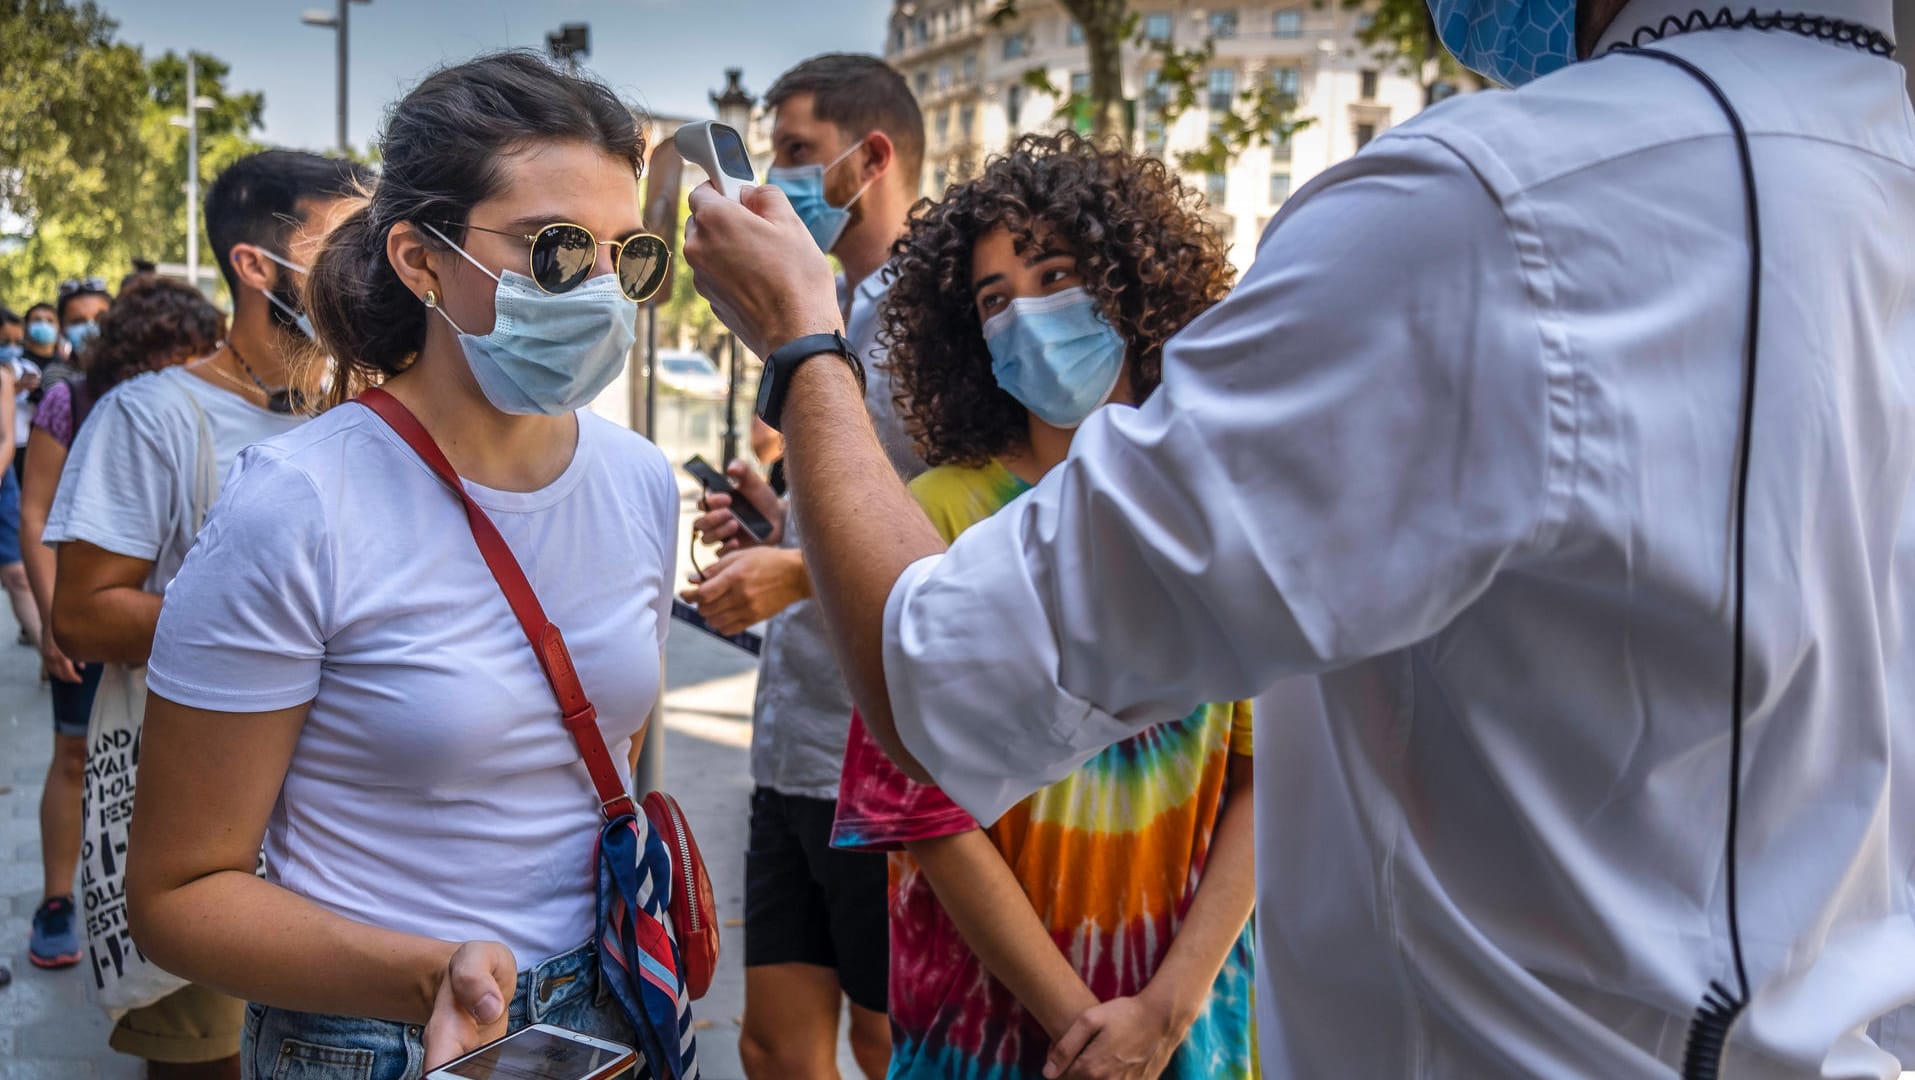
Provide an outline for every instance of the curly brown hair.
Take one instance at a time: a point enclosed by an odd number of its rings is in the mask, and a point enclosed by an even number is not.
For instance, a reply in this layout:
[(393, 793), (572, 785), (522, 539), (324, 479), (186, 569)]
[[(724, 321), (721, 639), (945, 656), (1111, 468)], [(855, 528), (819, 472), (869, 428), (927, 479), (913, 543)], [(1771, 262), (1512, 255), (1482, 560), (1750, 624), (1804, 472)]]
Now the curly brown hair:
[(132, 278), (100, 320), (98, 337), (87, 349), (86, 390), (94, 401), (133, 375), (166, 367), (191, 357), (211, 352), (224, 335), (224, 320), (216, 308), (196, 289), (184, 283), (144, 273)]
[(910, 229), (894, 248), (879, 340), (886, 346), (897, 399), (921, 455), (930, 464), (980, 465), (1027, 442), (1027, 409), (997, 384), (972, 296), (972, 256), (977, 242), (999, 228), (1009, 229), (1019, 253), (1034, 245), (1040, 231), (1046, 243), (1073, 254), (1086, 290), (1127, 344), (1128, 371), (1139, 403), (1160, 383), (1163, 342), (1228, 293), (1235, 275), (1219, 232), (1202, 216), (1200, 199), (1157, 159), (1099, 147), (1072, 133), (1024, 136), (973, 180), (951, 187), (941, 202), (921, 201), (913, 208)]

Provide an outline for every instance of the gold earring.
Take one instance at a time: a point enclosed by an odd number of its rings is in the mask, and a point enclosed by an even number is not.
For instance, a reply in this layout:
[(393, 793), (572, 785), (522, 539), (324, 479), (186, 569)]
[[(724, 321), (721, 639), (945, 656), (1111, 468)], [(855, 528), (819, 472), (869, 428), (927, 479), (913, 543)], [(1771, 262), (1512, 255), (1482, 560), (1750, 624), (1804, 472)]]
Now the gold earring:
[(438, 305), (438, 296), (434, 290), (428, 288), (424, 295), (424, 303), (429, 308), (436, 308)]

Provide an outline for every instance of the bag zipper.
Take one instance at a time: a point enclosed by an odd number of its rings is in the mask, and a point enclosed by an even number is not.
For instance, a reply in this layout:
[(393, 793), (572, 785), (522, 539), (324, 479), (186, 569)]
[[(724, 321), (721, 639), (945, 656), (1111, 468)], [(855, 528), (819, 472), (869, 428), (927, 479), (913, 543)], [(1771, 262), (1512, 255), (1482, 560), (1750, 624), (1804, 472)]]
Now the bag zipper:
[(687, 830), (678, 806), (675, 801), (668, 797), (664, 800), (668, 817), (674, 830), (681, 878), (681, 887), (685, 896), (690, 930), (694, 933), (700, 932), (700, 913), (693, 887), (694, 883), (691, 862), (692, 857), (687, 837)]

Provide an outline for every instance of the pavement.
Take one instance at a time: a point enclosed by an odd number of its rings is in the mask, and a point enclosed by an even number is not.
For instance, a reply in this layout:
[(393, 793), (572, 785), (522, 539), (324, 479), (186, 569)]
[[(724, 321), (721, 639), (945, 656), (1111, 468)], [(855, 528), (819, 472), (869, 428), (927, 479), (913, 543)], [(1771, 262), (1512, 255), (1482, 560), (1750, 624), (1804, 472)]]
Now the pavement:
[[(140, 1080), (138, 1062), (106, 1048), (109, 1026), (103, 1013), (86, 1000), (82, 969), (42, 972), (26, 962), (30, 918), (42, 895), (37, 811), (52, 741), (49, 699), (37, 678), (37, 653), (27, 647), (0, 644), (0, 956), (13, 971), (14, 983), (0, 990), (0, 1080)], [(681, 801), (711, 871), (721, 922), (721, 962), (708, 996), (695, 1005), (702, 1074), (712, 1080), (743, 1080), (737, 1047), (744, 992), (742, 960), (743, 854), (746, 848), (750, 786), (748, 760), (756, 661), (732, 646), (676, 623), (666, 651), (666, 788)], [(838, 1060), (844, 1077), (860, 1077), (842, 1031)], [(0, 615), (0, 642), (11, 642), (17, 633), (9, 615)]]

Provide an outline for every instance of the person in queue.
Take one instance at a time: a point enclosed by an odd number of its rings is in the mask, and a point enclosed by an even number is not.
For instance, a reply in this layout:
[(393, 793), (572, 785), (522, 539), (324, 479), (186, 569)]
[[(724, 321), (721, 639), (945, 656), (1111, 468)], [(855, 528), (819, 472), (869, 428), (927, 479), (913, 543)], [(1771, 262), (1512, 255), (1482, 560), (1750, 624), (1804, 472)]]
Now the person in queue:
[[(668, 462), (650, 442), (583, 409), (622, 371), (635, 337), (637, 303), (654, 294), (670, 268), (664, 244), (642, 232), (636, 181), (646, 150), (638, 119), (608, 88), (526, 52), (503, 52), (445, 68), (427, 77), (388, 112), (378, 182), (324, 243), (301, 292), (321, 347), (336, 360), (328, 410), (304, 427), (243, 453), (207, 527), (168, 594), (155, 637), (127, 888), (136, 940), (161, 966), (247, 1000), (244, 1064), (250, 1077), (348, 1062), (374, 1078), (413, 1077), (527, 1023), (548, 1023), (636, 1047), (636, 1032), (615, 997), (601, 992), (593, 871), (600, 805), (540, 664), (473, 538), (461, 501), (378, 414), (344, 400), (374, 382), (418, 419), (513, 550), (551, 621), (562, 629), (622, 782), (629, 787), (628, 747), (657, 701), (676, 550), (678, 493)], [(695, 1070), (690, 1003), (680, 987), (676, 1022), (688, 1069)], [(655, 918), (670, 895), (661, 884), (644, 895)], [(263, 840), (266, 877), (253, 875)]]
[(111, 305), (112, 296), (103, 277), (71, 278), (59, 284), (56, 295), (56, 309), (59, 334), (58, 354), (51, 365), (42, 365), (43, 384), (47, 385), (75, 378), (83, 369), (85, 349), (98, 334), (98, 320)]
[[(30, 443), (33, 457), (23, 481), (21, 546), (41, 625), (50, 625), (55, 553), (40, 541), (75, 434), (94, 404), (125, 379), (211, 354), (224, 336), (224, 319), (198, 291), (180, 282), (150, 277), (125, 287), (100, 322), (101, 330), (83, 380), (57, 383), (47, 390), (34, 415)], [(82, 811), (89, 716), (103, 666), (97, 662), (77, 665), (60, 651), (51, 634), (41, 635), (42, 666), (50, 683), (54, 746), (40, 803), (40, 843), (44, 874), (43, 900), (32, 917), (29, 960), (42, 969), (77, 966), (82, 952), (72, 891), (83, 838)]]
[[(725, 554), (692, 578), (683, 596), (725, 634), (768, 620), (754, 708), (751, 750), (752, 793), (744, 917), (746, 991), (739, 1054), (752, 1080), (835, 1076), (841, 999), (849, 1003), (849, 1043), (862, 1070), (872, 1080), (885, 1076), (892, 1040), (886, 1017), (886, 868), (882, 856), (832, 849), (829, 842), (852, 703), (832, 653), (798, 545), (801, 528), (769, 483), (741, 462), (728, 469), (740, 495), (753, 501), (778, 531), (759, 544), (732, 519), (727, 494), (708, 496), (708, 512), (693, 524), (701, 537), (724, 545)], [(829, 53), (806, 60), (781, 76), (766, 94), (774, 158), (767, 181), (789, 193), (818, 250), (835, 255), (844, 269), (836, 288), (849, 339), (875, 358), (884, 353), (876, 338), (889, 286), (888, 259), (919, 190), (924, 141), (923, 117), (905, 79), (876, 56)], [(880, 372), (866, 389), (866, 406), (896, 472), (907, 479), (922, 472), (887, 381)]]
[(1452, 99), (1385, 134), (1286, 202), (1237, 290), (1166, 344), (1162, 388), (1138, 409), (1098, 412), (1036, 489), (944, 547), (865, 429), (855, 369), (840, 356), (830, 276), (780, 192), (757, 188), (739, 205), (698, 189), (686, 251), (701, 290), (774, 378), (765, 411), (784, 434), (812, 579), (869, 730), (899, 765), (986, 823), (1101, 750), (1200, 701), (1258, 695), (1259, 1043), (1267, 1076), (1580, 1076), (1895, 1077), (1898, 1009), (1915, 999), (1915, 829), (1904, 827), (1915, 797), (1915, 630), (1902, 597), (1915, 571), (1911, 375), (1915, 322), (1915, 125), (1885, 0), (1800, 0), (1761, 18), (1658, 0), (1432, 0), (1434, 23), (1466, 62), (1517, 89)]
[[(833, 842), (893, 852), (891, 1012), (895, 1043), (892, 1078), (1040, 1078), (1055, 1041), (1080, 1045), (1086, 1074), (1135, 1058), (1157, 1075), (1207, 1079), (1252, 1076), (1250, 929), (1254, 885), (1250, 706), (1204, 705), (1111, 746), (1059, 781), (1029, 796), (986, 830), (934, 786), (912, 782), (853, 721)], [(1157, 390), (1163, 341), (1226, 295), (1232, 275), (1218, 232), (1202, 217), (1201, 200), (1158, 162), (1065, 136), (1028, 136), (918, 214), (899, 248), (883, 332), (893, 380), (929, 469), (910, 489), (947, 542), (1011, 503), (1065, 459), (1077, 427), (1098, 408), (1135, 406)]]
[[(58, 553), (49, 607), (56, 651), (76, 664), (107, 664), (100, 677), (137, 718), (144, 695), (143, 668), (151, 654), (161, 603), (242, 448), (294, 429), (307, 418), (291, 409), (289, 388), (305, 339), (271, 318), (265, 294), (286, 277), (279, 259), (298, 261), (311, 251), (368, 172), (356, 165), (301, 152), (265, 151), (236, 160), (215, 179), (204, 198), (208, 237), (234, 301), (233, 323), (218, 349), (198, 364), (166, 367), (127, 379), (91, 403), (81, 394), (87, 420), (74, 435), (40, 539)], [(206, 985), (191, 982), (117, 1017), (109, 1042), (116, 1050), (148, 1060), (155, 1075), (187, 1077), (238, 1076), (242, 1003)], [(93, 949), (100, 956), (127, 949), (107, 920), (91, 919), (95, 893), (85, 896)], [(76, 391), (92, 391), (92, 356), (99, 340), (96, 325), (83, 349), (83, 379), (68, 384)], [(126, 775), (121, 792), (137, 787), (140, 771)], [(108, 692), (95, 687), (94, 712)], [(123, 818), (104, 828), (125, 830)]]

